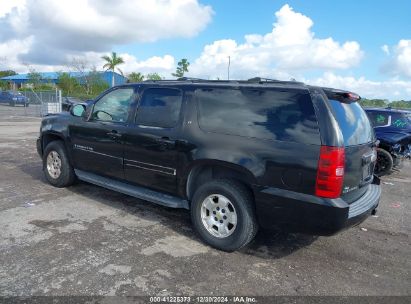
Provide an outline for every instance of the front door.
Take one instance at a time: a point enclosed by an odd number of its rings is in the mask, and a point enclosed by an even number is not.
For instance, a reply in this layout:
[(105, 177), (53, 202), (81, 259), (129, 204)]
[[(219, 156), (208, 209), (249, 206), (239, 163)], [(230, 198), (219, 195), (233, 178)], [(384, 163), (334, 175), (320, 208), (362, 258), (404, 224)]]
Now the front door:
[(111, 90), (96, 101), (89, 117), (87, 120), (80, 120), (71, 126), (69, 130), (73, 149), (74, 168), (91, 172), (110, 177), (124, 179), (123, 163), (124, 151), (123, 141), (131, 106), (135, 96), (133, 87), (122, 87)]
[(180, 116), (183, 98), (183, 94), (181, 90), (172, 88), (147, 88), (142, 91), (134, 122), (130, 124), (125, 140), (124, 163), (125, 177), (128, 181), (157, 190), (171, 193), (175, 193), (177, 188), (177, 170), (182, 154), (180, 150), (181, 147), (179, 137)]

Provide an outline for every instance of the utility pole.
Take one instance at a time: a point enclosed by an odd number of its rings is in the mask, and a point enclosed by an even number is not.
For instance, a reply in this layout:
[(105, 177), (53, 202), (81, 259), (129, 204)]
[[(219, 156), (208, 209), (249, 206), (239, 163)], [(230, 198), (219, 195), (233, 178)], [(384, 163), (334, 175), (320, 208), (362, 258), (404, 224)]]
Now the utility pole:
[(228, 68), (227, 72), (228, 80), (230, 80), (230, 56), (228, 56)]

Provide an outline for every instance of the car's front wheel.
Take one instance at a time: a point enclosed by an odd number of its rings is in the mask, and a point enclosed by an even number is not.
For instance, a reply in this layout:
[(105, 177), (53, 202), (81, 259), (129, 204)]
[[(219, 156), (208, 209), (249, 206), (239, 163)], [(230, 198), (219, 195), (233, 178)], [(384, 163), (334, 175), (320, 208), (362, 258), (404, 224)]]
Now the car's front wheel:
[(381, 176), (386, 175), (391, 173), (393, 166), (394, 162), (393, 158), (389, 152), (381, 148), (377, 148), (377, 160), (375, 168), (375, 173), (377, 176)]
[(74, 170), (69, 161), (63, 141), (53, 141), (46, 146), (43, 156), (43, 168), (45, 176), (49, 183), (56, 187), (65, 187), (69, 186), (73, 183), (75, 179), (75, 175)]
[(255, 215), (254, 200), (249, 190), (240, 183), (232, 180), (216, 180), (205, 183), (196, 190), (191, 203), (191, 218), (195, 229), (202, 239), (211, 246), (224, 251), (233, 251), (241, 248), (247, 245), (254, 237), (257, 232), (258, 227)]

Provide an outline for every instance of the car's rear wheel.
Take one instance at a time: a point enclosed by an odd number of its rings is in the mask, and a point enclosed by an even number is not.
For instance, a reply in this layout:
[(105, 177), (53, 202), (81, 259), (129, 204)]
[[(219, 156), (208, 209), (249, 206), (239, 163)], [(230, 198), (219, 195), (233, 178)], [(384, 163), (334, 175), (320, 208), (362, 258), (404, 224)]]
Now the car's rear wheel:
[(389, 152), (381, 148), (377, 148), (377, 159), (375, 169), (375, 174), (378, 176), (382, 176), (391, 173), (393, 166), (394, 162), (393, 158)]
[(255, 213), (254, 202), (253, 198), (249, 190), (239, 182), (228, 180), (216, 180), (205, 183), (197, 189), (193, 197), (191, 205), (191, 218), (195, 229), (202, 239), (208, 244), (218, 249), (225, 251), (234, 251), (247, 245), (254, 237), (258, 229)]
[(75, 175), (74, 170), (70, 163), (67, 155), (66, 150), (62, 141), (53, 141), (46, 146), (43, 156), (43, 168), (45, 176), (49, 183), (56, 187), (65, 187), (69, 186), (73, 183), (75, 179)]

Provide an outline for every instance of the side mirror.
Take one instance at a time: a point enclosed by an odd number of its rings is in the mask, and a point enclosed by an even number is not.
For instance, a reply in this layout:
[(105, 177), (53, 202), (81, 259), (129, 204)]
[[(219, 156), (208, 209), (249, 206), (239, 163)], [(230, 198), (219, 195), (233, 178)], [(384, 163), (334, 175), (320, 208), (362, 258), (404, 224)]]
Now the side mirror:
[(78, 117), (83, 117), (85, 113), (86, 109), (86, 106), (82, 104), (77, 104), (73, 106), (72, 106), (70, 111), (71, 115)]

